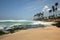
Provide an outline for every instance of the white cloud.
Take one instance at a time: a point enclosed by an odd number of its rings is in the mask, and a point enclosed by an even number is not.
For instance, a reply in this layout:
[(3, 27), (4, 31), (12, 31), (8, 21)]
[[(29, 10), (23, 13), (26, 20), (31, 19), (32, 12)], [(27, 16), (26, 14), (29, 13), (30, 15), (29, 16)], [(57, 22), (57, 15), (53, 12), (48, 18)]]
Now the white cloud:
[(43, 9), (49, 8), (47, 7), (49, 6), (44, 6), (44, 8)]
[[(47, 12), (51, 9), (52, 8), (50, 8), (46, 5), (45, 5), (42, 11)], [(60, 8), (58, 8), (58, 11), (60, 11)]]
[(45, 5), (42, 11), (47, 12), (51, 9), (46, 5)]

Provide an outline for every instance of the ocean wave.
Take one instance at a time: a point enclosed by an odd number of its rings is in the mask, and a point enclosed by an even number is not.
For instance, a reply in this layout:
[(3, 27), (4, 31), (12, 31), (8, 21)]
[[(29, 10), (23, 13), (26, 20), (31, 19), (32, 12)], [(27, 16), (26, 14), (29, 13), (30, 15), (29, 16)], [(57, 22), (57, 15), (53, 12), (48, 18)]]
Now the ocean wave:
[(29, 22), (33, 20), (31, 20), (0, 20), (0, 22)]
[(9, 33), (13, 31), (14, 33), (15, 30), (19, 30), (32, 28), (43, 27), (53, 24), (55, 22), (49, 22), (37, 21), (29, 21), (29, 23), (25, 22), (24, 21), (22, 25), (22, 23), (17, 23), (10, 25), (0, 25), (0, 31), (4, 32), (5, 33)]
[[(49, 22), (37, 21), (33, 21), (29, 23), (23, 23), (25, 24), (19, 23), (15, 24), (17, 23), (10, 25), (6, 26), (8, 25), (0, 25), (0, 29), (3, 29), (5, 27), (11, 27), (15, 25), (40, 25), (38, 24), (42, 25), (46, 25), (45, 26), (53, 24), (55, 22)], [(7, 21), (7, 20), (6, 19), (6, 21)], [(11, 21), (11, 20), (10, 19), (10, 21)]]

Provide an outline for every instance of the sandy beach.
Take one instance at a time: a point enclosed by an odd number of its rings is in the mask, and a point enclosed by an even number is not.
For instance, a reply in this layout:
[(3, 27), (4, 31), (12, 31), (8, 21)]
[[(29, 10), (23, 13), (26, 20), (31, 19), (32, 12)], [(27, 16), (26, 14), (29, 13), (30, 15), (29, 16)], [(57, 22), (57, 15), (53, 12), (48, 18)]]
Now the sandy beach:
[(49, 27), (41, 28), (36, 28), (24, 30), (21, 30), (12, 34), (11, 34), (0, 36), (0, 40), (60, 40), (60, 28), (58, 28), (55, 26), (47, 26)]

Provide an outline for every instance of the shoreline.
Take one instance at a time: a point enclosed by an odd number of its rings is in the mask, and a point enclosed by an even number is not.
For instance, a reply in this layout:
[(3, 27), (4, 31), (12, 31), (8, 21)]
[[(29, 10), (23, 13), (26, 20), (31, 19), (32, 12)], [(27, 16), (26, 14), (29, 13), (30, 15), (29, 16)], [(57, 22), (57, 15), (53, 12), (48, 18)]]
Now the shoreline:
[(40, 28), (35, 28), (24, 30), (19, 31), (12, 34), (4, 35), (1, 37), (0, 35), (1, 40), (60, 40), (60, 28), (59, 28), (55, 26), (46, 26), (48, 27)]

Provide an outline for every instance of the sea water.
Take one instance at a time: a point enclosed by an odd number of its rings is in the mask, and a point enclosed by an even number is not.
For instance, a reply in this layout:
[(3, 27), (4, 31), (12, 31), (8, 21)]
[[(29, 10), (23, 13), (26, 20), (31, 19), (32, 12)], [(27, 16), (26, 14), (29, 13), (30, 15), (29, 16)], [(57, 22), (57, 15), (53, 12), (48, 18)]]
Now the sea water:
[(4, 21), (0, 20), (0, 30), (3, 30), (4, 28), (9, 29), (9, 28), (13, 28), (13, 26), (20, 27), (29, 28), (42, 27), (47, 25), (51, 25), (53, 23), (48, 22), (38, 21), (32, 21), (28, 20), (30, 21), (26, 20), (2, 20)]

